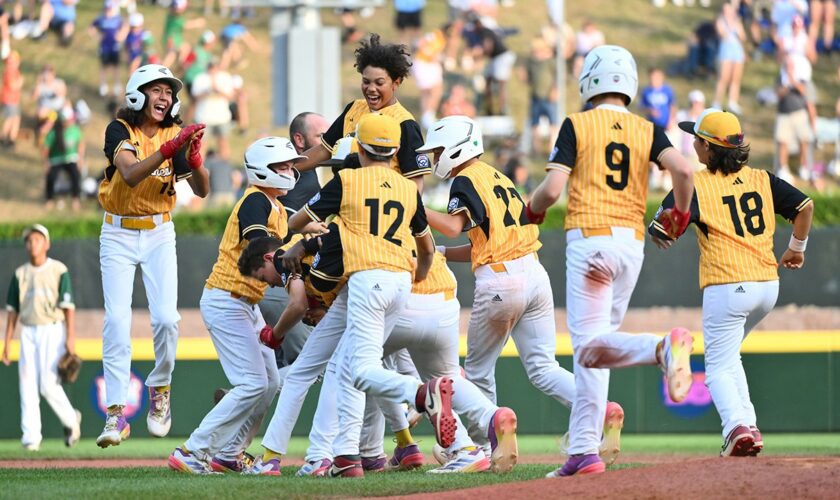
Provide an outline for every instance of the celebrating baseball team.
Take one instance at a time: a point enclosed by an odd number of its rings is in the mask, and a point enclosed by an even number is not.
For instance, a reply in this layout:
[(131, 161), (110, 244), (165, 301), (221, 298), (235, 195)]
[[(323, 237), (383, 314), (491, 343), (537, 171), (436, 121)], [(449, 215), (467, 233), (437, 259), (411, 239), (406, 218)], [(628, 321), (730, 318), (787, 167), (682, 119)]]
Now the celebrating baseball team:
[[(599, 46), (586, 55), (578, 86), (587, 110), (569, 115), (562, 124), (542, 182), (524, 201), (509, 178), (481, 159), (484, 149), (480, 125), (466, 116), (448, 116), (429, 126), (426, 135), (396, 95), (412, 64), (406, 47), (371, 36), (355, 52), (362, 93), (332, 123), (316, 113), (301, 113), (290, 125), (290, 137), (265, 137), (248, 146), (244, 160), (249, 186), (230, 214), (200, 302), (200, 312), (231, 387), (168, 459), (169, 467), (183, 473), (277, 475), (309, 388), (320, 380), (322, 385), (301, 476), (363, 477), (367, 472), (413, 470), (425, 462), (410, 429), (425, 416), (435, 431), (434, 455), (441, 465), (428, 473), (509, 472), (518, 459), (516, 409), (497, 406), (495, 364), (509, 338), (513, 341), (531, 384), (569, 409), (568, 460), (548, 477), (599, 473), (618, 456), (625, 413), (618, 402), (607, 401), (610, 369), (646, 365), (660, 366), (671, 401), (684, 401), (693, 383), (690, 361), (694, 340), (686, 328), (673, 328), (666, 336), (619, 331), (643, 263), (645, 234), (660, 248), (668, 249), (694, 222), (699, 246), (707, 386), (722, 420), (723, 456), (756, 456), (764, 447), (740, 357), (740, 345), (755, 325), (774, 307), (779, 289), (778, 267), (802, 268), (814, 203), (799, 190), (764, 170), (749, 167), (749, 144), (736, 115), (710, 107), (694, 122), (681, 122), (705, 168), (696, 174), (659, 127), (627, 110), (638, 89), (637, 69), (632, 54), (620, 46)], [(146, 425), (153, 436), (167, 436), (171, 426), (170, 391), (178, 335), (176, 239), (170, 212), (175, 206), (175, 183), (185, 179), (197, 197), (209, 194), (209, 175), (200, 153), (204, 124), (181, 125), (178, 94), (184, 86), (166, 67), (152, 64), (137, 68), (126, 86), (125, 106), (107, 128), (103, 147), (109, 163), (98, 194), (105, 212), (100, 239), (105, 315), (102, 348), (108, 418), (96, 442), (102, 449), (128, 440), (131, 428), (123, 413), (129, 392), (132, 282), (137, 265), (141, 268), (151, 315), (155, 365), (145, 382), (151, 399)], [(556, 361), (556, 326), (552, 283), (538, 256), (540, 223), (567, 186), (566, 301), (574, 364), (570, 373)], [(463, 370), (459, 365), (459, 305), (456, 281), (446, 262), (470, 262), (475, 279)], [(38, 278), (35, 259), (16, 271), (8, 304), (25, 325), (38, 312), (24, 301)], [(644, 222), (650, 168), (669, 170), (674, 184), (651, 223)], [(423, 207), (423, 176), (431, 173), (451, 184), (446, 214)], [(792, 237), (780, 260), (773, 255), (776, 213), (792, 222)], [(246, 453), (275, 397), (279, 398), (256, 457)], [(78, 425), (58, 386), (47, 397), (68, 424)], [(49, 246), (47, 231), (36, 228), (26, 235), (28, 249)], [(469, 242), (459, 246), (436, 246), (431, 230), (453, 239), (466, 232)], [(386, 421), (397, 443), (389, 459), (383, 447)], [(320, 187), (315, 168), (332, 167), (333, 178)], [(58, 306), (73, 309), (69, 293)]]

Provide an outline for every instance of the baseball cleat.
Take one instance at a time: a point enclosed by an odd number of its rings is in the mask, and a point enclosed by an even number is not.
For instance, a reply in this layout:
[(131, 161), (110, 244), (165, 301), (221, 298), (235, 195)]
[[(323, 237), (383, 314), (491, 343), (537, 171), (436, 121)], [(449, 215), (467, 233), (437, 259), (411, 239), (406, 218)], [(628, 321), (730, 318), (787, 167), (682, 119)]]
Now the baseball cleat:
[(481, 448), (476, 448), (471, 450), (467, 449), (459, 450), (453, 454), (453, 458), (441, 467), (427, 471), (432, 474), (467, 473), (475, 473), (484, 472), (490, 469), (490, 461), (486, 456)]
[(379, 456), (369, 457), (362, 457), (362, 467), (364, 471), (369, 472), (381, 472), (385, 470), (386, 463), (388, 462), (388, 456), (383, 454)]
[(262, 457), (256, 457), (252, 466), (246, 469), (241, 472), (242, 475), (252, 475), (275, 476), (281, 476), (280, 459), (274, 458), (264, 462)]
[(210, 466), (213, 471), (223, 473), (241, 473), (254, 465), (255, 460), (250, 454), (245, 453), (241, 456), (232, 460), (216, 456), (210, 461)]
[(159, 391), (153, 387), (149, 387), (150, 408), (147, 417), (147, 424), (149, 433), (155, 437), (164, 437), (168, 434), (171, 427), (170, 390), (163, 391)]
[(586, 455), (578, 455), (570, 456), (564, 466), (546, 475), (547, 478), (551, 478), (566, 477), (576, 475), (581, 475), (601, 473), (605, 472), (605, 464), (597, 454), (588, 454)]
[(324, 477), (329, 470), (332, 464), (332, 460), (327, 458), (323, 458), (325, 459), (309, 461), (302, 466), (295, 474), (298, 477), (308, 476), (319, 477)]
[(170, 455), (168, 459), (168, 464), (169, 468), (175, 471), (189, 474), (206, 475), (218, 474), (218, 472), (214, 472), (208, 463), (182, 448), (176, 448)]
[(73, 447), (79, 442), (81, 434), (80, 426), (82, 418), (82, 414), (78, 409), (74, 409), (76, 417), (76, 422), (75, 426), (71, 427), (64, 427), (64, 441), (66, 447)]
[(121, 411), (117, 412), (109, 412), (106, 418), (105, 426), (102, 432), (97, 438), (96, 443), (99, 447), (104, 448), (111, 446), (118, 446), (124, 440), (130, 436), (130, 426)]
[(693, 345), (693, 337), (687, 329), (679, 327), (674, 329), (663, 338), (661, 355), (662, 367), (666, 377), (669, 396), (673, 402), (681, 402), (687, 397), (693, 381), (690, 364), (690, 356)]
[(411, 444), (403, 448), (395, 447), (393, 454), (390, 460), (385, 464), (384, 469), (388, 471), (406, 471), (415, 469), (424, 465), (424, 457), (417, 444)]
[(451, 452), (436, 443), (433, 446), (432, 453), (437, 462), (441, 465), (445, 465), (454, 458), (456, 452)]
[(40, 443), (27, 443), (29, 444), (24, 444), (23, 447), (26, 451), (32, 452), (36, 452), (40, 451)]
[(749, 426), (750, 429), (753, 435), (753, 446), (749, 454), (751, 456), (757, 456), (763, 449), (763, 438), (759, 429), (755, 426)]
[(510, 471), (517, 462), (518, 454), (518, 447), (516, 434), (517, 426), (517, 418), (515, 413), (510, 408), (502, 407), (495, 412), (490, 421), (488, 429), (488, 437), (491, 446), (490, 467), (494, 473), (505, 473)]
[(415, 405), (418, 410), (426, 413), (434, 429), (437, 442), (444, 448), (451, 446), (455, 439), (456, 421), (452, 413), (452, 407), (453, 383), (451, 378), (445, 377), (434, 378), (419, 387), (415, 399)]
[(599, 455), (606, 465), (610, 465), (615, 462), (620, 452), (620, 438), (624, 420), (624, 410), (617, 402), (607, 402), (602, 442), (599, 451)]
[(361, 459), (358, 455), (352, 456), (350, 455), (336, 456), (327, 474), (330, 478), (351, 478), (364, 477), (364, 471), (361, 463)]
[(720, 456), (725, 457), (739, 457), (750, 456), (754, 446), (755, 442), (752, 432), (749, 427), (742, 425), (738, 425), (728, 433), (721, 450)]

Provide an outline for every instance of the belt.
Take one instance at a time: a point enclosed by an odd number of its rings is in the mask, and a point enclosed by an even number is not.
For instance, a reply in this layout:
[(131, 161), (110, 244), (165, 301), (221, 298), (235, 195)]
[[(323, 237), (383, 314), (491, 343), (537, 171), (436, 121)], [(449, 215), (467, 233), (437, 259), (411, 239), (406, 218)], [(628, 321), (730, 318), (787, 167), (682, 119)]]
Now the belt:
[(234, 299), (239, 300), (253, 306), (259, 303), (259, 301), (257, 300), (253, 300), (247, 297), (246, 297), (234, 292), (230, 292), (230, 296)]
[[(581, 228), (580, 230), (584, 238), (599, 236), (613, 236), (613, 228), (609, 227), (602, 228), (597, 228), (591, 229)], [(634, 229), (634, 233), (635, 239), (640, 241), (644, 241), (644, 233), (638, 229)]]
[[(508, 265), (507, 267), (503, 261), (498, 263), (492, 263), (487, 265), (493, 272), (498, 273), (505, 273), (509, 272)], [(534, 260), (539, 260), (538, 256), (535, 251), (534, 253), (528, 254), (524, 256), (513, 260), (519, 260), (533, 255)]]
[(106, 213), (104, 219), (105, 223), (126, 229), (139, 230), (150, 230), (154, 229), (159, 225), (171, 221), (171, 214), (167, 213), (136, 217), (126, 216), (120, 216)]

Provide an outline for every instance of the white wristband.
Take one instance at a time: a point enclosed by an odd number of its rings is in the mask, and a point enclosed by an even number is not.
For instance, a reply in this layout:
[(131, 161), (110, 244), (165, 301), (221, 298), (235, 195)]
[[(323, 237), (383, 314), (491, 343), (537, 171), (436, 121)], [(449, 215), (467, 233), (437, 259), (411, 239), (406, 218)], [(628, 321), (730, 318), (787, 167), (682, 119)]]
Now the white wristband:
[(446, 254), (446, 246), (440, 245), (439, 245), (435, 247), (436, 251), (440, 253), (445, 256)]
[(807, 236), (804, 240), (798, 240), (792, 233), (789, 244), (789, 249), (796, 252), (805, 252), (808, 240)]

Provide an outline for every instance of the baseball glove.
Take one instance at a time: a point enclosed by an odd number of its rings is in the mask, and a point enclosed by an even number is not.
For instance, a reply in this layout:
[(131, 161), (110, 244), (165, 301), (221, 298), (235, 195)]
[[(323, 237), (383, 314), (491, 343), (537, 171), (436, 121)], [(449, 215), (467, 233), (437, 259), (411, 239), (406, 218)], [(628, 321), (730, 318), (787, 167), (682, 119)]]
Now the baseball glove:
[(77, 380), (82, 363), (81, 358), (77, 355), (72, 353), (66, 352), (60, 359), (58, 363), (58, 373), (63, 384), (64, 383), (72, 383)]

